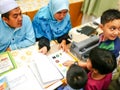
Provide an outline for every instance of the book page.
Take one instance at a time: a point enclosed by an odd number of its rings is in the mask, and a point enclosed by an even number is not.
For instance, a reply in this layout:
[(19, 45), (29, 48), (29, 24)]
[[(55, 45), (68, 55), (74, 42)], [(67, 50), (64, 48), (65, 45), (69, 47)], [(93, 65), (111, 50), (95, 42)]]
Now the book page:
[(63, 63), (68, 60), (73, 60), (74, 61), (73, 57), (71, 56), (67, 53), (62, 50), (58, 50), (60, 51), (54, 53), (50, 55), (49, 54), (49, 59), (50, 59), (52, 63), (53, 61), (53, 63), (58, 69), (62, 74), (65, 78), (66, 77), (66, 73), (68, 69), (68, 67), (64, 66)]
[(8, 84), (10, 88), (10, 90), (44, 90), (40, 85), (37, 80), (34, 76), (30, 69), (26, 66), (24, 66), (19, 68), (18, 68), (6, 74), (5, 75), (6, 79), (7, 77)]
[(43, 53), (37, 53), (34, 55), (34, 59), (37, 59), (35, 61), (36, 67), (39, 73), (39, 75), (41, 79), (43, 84), (47, 84), (48, 83), (57, 81), (63, 78), (63, 77), (56, 67), (52, 64), (47, 56), (42, 54)]

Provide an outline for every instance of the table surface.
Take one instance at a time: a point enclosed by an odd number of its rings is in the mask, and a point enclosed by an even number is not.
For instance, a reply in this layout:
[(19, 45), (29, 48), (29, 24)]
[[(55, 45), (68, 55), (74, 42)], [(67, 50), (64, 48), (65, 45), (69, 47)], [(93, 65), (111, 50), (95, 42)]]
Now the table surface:
[[(38, 46), (38, 42), (35, 43), (37, 44), (27, 47), (28, 48), (24, 48), (17, 50), (15, 50), (11, 51), (12, 56), (13, 56), (16, 61), (18, 67), (20, 67), (24, 65), (28, 64), (32, 62), (32, 58), (33, 54), (38, 53), (39, 53)], [(57, 43), (55, 41), (51, 41), (51, 47), (55, 47), (53, 48), (51, 48), (51, 49), (48, 53), (49, 56), (50, 54), (55, 52), (58, 51), (57, 47), (58, 47)]]
[[(28, 65), (32, 63), (33, 63), (33, 58), (34, 54), (39, 53), (38, 50), (38, 42), (36, 42), (36, 44), (26, 48), (18, 49), (20, 50), (15, 50), (11, 51), (11, 53), (16, 63), (18, 68), (24, 66)], [(58, 51), (59, 50), (58, 47), (58, 43), (57, 45), (56, 41), (51, 41), (50, 45), (51, 47), (51, 48), (47, 55), (49, 55)], [(45, 90), (52, 90), (58, 87), (63, 84), (63, 80), (60, 80), (55, 83), (49, 86), (45, 86)]]
[[(16, 63), (18, 68), (24, 66), (31, 64), (33, 62), (33, 58), (34, 54), (39, 53), (38, 50), (38, 42), (35, 43), (37, 44), (27, 47), (28, 48), (24, 48), (17, 50), (15, 50), (11, 51), (11, 53)], [(51, 45), (50, 43), (51, 47), (51, 48), (47, 55), (49, 55), (58, 51), (59, 49), (58, 48), (59, 44), (54, 41), (51, 41)], [(63, 84), (64, 79), (62, 80), (60, 80), (52, 85), (48, 87), (46, 87), (46, 90), (52, 90), (56, 88), (62, 84)], [(77, 60), (77, 58), (73, 55), (71, 55), (73, 54), (69, 52), (68, 54), (69, 54), (75, 59), (73, 60)], [(70, 48), (70, 45), (69, 46)]]
[[(17, 59), (16, 63), (17, 61), (17, 66), (22, 66), (23, 64), (27, 64), (32, 62), (32, 55), (37, 52), (38, 54), (39, 52), (38, 48), (38, 44), (36, 41), (36, 44), (26, 48), (18, 49), (20, 50), (15, 50), (11, 51), (12, 54), (15, 59), (16, 61)], [(82, 27), (86, 25), (93, 26), (91, 23), (86, 23), (88, 24), (81, 25), (77, 27), (71, 29), (69, 33), (70, 37), (72, 34), (72, 38), (73, 37), (71, 41), (79, 42), (88, 38), (90, 36), (87, 36), (83, 34), (77, 33), (76, 31), (77, 29)], [(48, 53), (47, 55), (49, 55), (58, 51), (59, 49), (58, 48), (59, 44), (55, 41), (53, 39), (53, 42), (52, 40), (50, 44), (51, 48)], [(70, 44), (67, 46), (70, 47)], [(98, 32), (99, 34), (99, 31)]]

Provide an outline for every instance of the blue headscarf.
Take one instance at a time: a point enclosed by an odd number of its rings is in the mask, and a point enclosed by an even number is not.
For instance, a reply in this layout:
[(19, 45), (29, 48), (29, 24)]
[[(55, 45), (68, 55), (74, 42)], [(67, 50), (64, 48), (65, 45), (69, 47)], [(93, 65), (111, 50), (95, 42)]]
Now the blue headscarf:
[(54, 20), (54, 14), (64, 9), (70, 10), (69, 9), (69, 2), (66, 0), (58, 0), (60, 1), (56, 0), (50, 0), (49, 4), (48, 5), (49, 10), (52, 17)]
[(71, 28), (70, 16), (68, 12), (62, 21), (58, 21), (54, 18), (54, 14), (57, 13), (57, 12), (62, 10), (65, 9), (69, 10), (69, 4), (68, 0), (50, 0), (50, 3), (49, 1), (48, 6), (46, 6), (40, 9), (35, 16), (33, 20), (33, 25), (35, 32), (36, 38), (39, 38), (43, 36), (49, 39), (50, 40), (56, 39), (57, 38), (67, 33), (68, 33)]

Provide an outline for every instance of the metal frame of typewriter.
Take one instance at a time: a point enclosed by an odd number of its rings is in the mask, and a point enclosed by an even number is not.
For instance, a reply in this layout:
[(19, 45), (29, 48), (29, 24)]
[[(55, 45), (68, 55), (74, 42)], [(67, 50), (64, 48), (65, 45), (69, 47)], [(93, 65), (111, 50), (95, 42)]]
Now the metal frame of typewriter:
[(99, 38), (97, 35), (94, 35), (90, 37), (89, 38), (79, 42), (78, 43), (73, 41), (70, 48), (71, 53), (79, 59), (85, 61), (87, 60), (85, 59), (87, 59), (89, 55), (89, 51), (97, 46), (98, 46)]

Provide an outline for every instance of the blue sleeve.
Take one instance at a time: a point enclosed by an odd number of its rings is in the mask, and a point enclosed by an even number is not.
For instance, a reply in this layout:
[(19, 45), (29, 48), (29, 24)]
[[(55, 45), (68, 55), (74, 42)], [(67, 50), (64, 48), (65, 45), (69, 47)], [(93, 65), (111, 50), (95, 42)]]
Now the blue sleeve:
[(32, 22), (33, 28), (34, 28), (35, 36), (36, 38), (40, 38), (44, 36), (46, 35), (43, 33), (46, 33), (42, 30), (45, 29), (46, 29), (45, 24), (46, 21), (41, 18), (39, 18), (39, 14), (40, 13), (36, 14)]
[(115, 54), (116, 58), (119, 56), (120, 48), (120, 38), (118, 36), (114, 42), (114, 46), (115, 46), (113, 51), (111, 51)]

